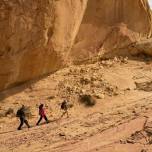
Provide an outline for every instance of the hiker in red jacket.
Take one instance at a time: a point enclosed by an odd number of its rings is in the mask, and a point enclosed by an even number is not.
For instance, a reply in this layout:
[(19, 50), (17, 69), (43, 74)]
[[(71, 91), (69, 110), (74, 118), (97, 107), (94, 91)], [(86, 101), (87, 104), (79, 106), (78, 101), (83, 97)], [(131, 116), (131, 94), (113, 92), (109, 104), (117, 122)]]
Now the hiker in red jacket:
[(39, 124), (43, 118), (45, 119), (46, 123), (50, 123), (49, 122), (46, 116), (44, 108), (43, 109), (44, 105), (42, 104), (40, 104), (39, 109), (39, 113), (40, 117), (36, 125), (40, 125)]

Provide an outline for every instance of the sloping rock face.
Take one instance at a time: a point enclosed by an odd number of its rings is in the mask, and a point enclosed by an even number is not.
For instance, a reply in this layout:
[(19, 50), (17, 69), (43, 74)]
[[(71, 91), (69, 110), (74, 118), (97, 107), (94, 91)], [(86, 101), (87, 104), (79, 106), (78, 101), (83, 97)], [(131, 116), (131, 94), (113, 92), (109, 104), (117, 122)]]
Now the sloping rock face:
[[(132, 43), (151, 36), (151, 14), (149, 6), (147, 0), (93, 0), (95, 1), (89, 0), (79, 32), (75, 41), (75, 44), (71, 53), (75, 60), (79, 59), (80, 60), (86, 58), (95, 54), (99, 52), (103, 54), (108, 52), (112, 53), (121, 48), (123, 48)], [(77, 53), (81, 51), (83, 53)]]
[(0, 70), (0, 90), (7, 88), (9, 86), (29, 80), (48, 73), (52, 72), (62, 67), (66, 59), (66, 55), (71, 47), (78, 30), (78, 25), (80, 25), (84, 10), (86, 5), (86, 1), (80, 0), (62, 0), (58, 1), (52, 0), (35, 0), (37, 1), (29, 0), (1, 0), (0, 3)]
[(0, 90), (2, 90), (9, 87), (29, 80), (54, 71), (68, 64), (77, 60), (83, 60), (100, 52), (104, 53), (122, 47), (146, 37), (146, 38), (151, 36), (151, 14), (147, 0), (92, 0), (39, 0), (35, 1), (27, 0), (1, 0), (0, 3), (0, 74)]

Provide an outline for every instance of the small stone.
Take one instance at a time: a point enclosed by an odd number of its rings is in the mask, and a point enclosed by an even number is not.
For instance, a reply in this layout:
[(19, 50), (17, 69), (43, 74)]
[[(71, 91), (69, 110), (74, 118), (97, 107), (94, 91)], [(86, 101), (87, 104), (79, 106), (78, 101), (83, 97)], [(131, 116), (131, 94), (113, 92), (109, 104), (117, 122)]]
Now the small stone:
[(65, 136), (65, 133), (61, 132), (63, 133), (59, 133), (59, 136)]
[(80, 91), (82, 94), (85, 94), (87, 91), (83, 89)]
[(120, 144), (126, 144), (126, 141), (121, 139), (120, 142)]
[(105, 97), (105, 95), (101, 93), (102, 94), (99, 93), (94, 94), (95, 97), (99, 99), (104, 99)]
[(126, 57), (123, 59), (123, 63), (127, 64), (128, 62), (128, 57)]
[(127, 139), (127, 143), (134, 144), (135, 142), (133, 140), (129, 139)]
[(136, 114), (136, 112), (137, 111), (133, 110), (132, 113)]

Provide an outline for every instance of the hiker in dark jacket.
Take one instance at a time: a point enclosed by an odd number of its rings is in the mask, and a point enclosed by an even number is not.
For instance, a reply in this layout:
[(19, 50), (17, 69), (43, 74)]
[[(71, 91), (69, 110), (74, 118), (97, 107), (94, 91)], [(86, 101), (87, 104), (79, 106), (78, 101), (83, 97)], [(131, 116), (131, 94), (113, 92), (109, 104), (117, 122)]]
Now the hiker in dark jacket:
[(63, 110), (63, 114), (60, 116), (63, 117), (66, 113), (67, 117), (68, 118), (69, 118), (68, 109), (68, 102), (69, 101), (65, 100), (61, 103), (61, 110)]
[(46, 123), (49, 123), (48, 119), (45, 112), (44, 107), (43, 109), (44, 105), (42, 104), (40, 104), (39, 109), (39, 113), (40, 117), (36, 125), (40, 125), (39, 124), (43, 118), (45, 119)]
[(30, 127), (30, 126), (26, 118), (25, 113), (25, 107), (23, 104), (22, 106), (17, 112), (16, 116), (19, 117), (20, 121), (20, 126), (19, 124), (18, 130), (21, 130), (21, 126), (22, 127), (24, 123), (26, 124), (29, 129)]

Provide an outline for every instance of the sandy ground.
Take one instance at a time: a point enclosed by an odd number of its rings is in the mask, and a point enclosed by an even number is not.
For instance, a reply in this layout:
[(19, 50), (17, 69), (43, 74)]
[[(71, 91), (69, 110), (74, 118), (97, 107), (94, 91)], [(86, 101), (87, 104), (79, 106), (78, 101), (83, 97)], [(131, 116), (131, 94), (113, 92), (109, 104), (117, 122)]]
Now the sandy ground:
[[(103, 61), (98, 60), (98, 61), (92, 63), (69, 67), (61, 70), (51, 75), (31, 83), (27, 84), (2, 92), (0, 96), (1, 101), (0, 104), (0, 152), (42, 152), (40, 151), (47, 152), (92, 152), (96, 151), (103, 152), (152, 152), (151, 139), (151, 124), (152, 102), (152, 68), (151, 63), (144, 58), (131, 60), (121, 59), (115, 59)], [(29, 129), (25, 127), (20, 131), (16, 130), (19, 122), (15, 116), (16, 110), (23, 104), (30, 107), (32, 115), (29, 119), (29, 123), (33, 127)], [(47, 114), (50, 121), (49, 125), (44, 123), (36, 128), (35, 124), (38, 119), (38, 110), (37, 108), (40, 103), (45, 103)], [(96, 100), (96, 104), (91, 107), (87, 107), (83, 104), (79, 102), (79, 94), (91, 94)], [(71, 107), (69, 109), (70, 118), (60, 118), (62, 112), (60, 109), (60, 104), (64, 98), (69, 98)], [(13, 113), (6, 115), (6, 114), (9, 108), (13, 109)], [(145, 116), (149, 116), (148, 120)]]

